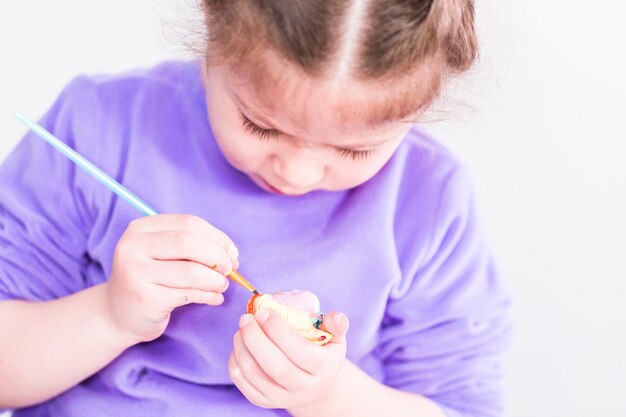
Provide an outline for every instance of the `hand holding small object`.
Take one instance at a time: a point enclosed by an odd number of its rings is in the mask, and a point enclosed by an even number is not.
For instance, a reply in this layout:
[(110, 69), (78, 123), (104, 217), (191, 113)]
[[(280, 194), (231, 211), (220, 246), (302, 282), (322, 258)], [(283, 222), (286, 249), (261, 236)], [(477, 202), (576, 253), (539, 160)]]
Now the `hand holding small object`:
[(292, 408), (315, 402), (323, 398), (332, 387), (345, 360), (346, 348), (346, 333), (349, 325), (347, 317), (341, 313), (330, 313), (326, 315), (321, 325), (322, 330), (332, 334), (332, 340), (323, 346), (313, 343), (294, 330), (276, 312), (262, 307), (255, 315), (245, 314), (240, 318), (240, 328), (233, 337), (233, 350), (229, 358), (228, 369), (233, 382), (250, 402), (264, 408)]

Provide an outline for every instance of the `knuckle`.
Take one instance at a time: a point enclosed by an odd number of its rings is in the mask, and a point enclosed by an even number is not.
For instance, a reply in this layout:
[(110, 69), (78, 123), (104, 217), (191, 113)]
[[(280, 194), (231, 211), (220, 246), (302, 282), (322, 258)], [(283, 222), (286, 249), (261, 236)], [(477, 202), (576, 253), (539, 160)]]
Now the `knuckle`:
[(193, 215), (183, 214), (179, 215), (177, 216), (179, 216), (178, 221), (180, 223), (180, 227), (186, 230), (192, 230), (198, 227), (199, 222), (197, 217)]
[(229, 256), (223, 251), (220, 252), (220, 257), (221, 259), (219, 260), (222, 272), (226, 275), (230, 274), (231, 273), (233, 269), (233, 265), (231, 260)]
[(215, 278), (212, 283), (212, 285), (214, 288), (216, 292), (220, 292), (221, 293), (225, 291), (227, 291), (226, 290), (230, 284), (225, 276), (216, 272), (215, 274)]
[(234, 242), (223, 232), (218, 229), (216, 229), (217, 231), (217, 235), (219, 240), (222, 244), (225, 250), (227, 250), (231, 247), (234, 246)]
[(171, 241), (173, 246), (179, 248), (183, 249), (187, 247), (190, 237), (188, 232), (179, 230), (177, 231), (171, 232)]
[(196, 263), (191, 261), (187, 261), (183, 263), (182, 269), (182, 273), (185, 278), (193, 284), (199, 285), (204, 278), (206, 274), (204, 272), (202, 267)]
[(211, 269), (209, 269), (206, 278), (206, 283), (207, 289), (217, 292), (222, 292), (225, 288), (227, 284), (227, 278), (222, 274)]
[(229, 373), (233, 379), (239, 379), (241, 376), (241, 371), (237, 365), (233, 354), (231, 353), (228, 364)]
[(142, 222), (140, 221), (144, 219), (142, 218), (138, 218), (140, 219), (134, 219), (129, 222), (127, 226), (126, 231), (134, 232), (141, 228)]
[(209, 227), (212, 236), (217, 242), (221, 246), (226, 250), (232, 245), (234, 244), (227, 234), (221, 230), (214, 226), (209, 223), (206, 223)]
[(261, 408), (268, 409), (277, 408), (268, 402), (263, 400), (258, 399), (260, 400), (253, 399), (255, 400), (251, 400), (252, 403), (257, 406)]
[(255, 334), (251, 332), (242, 332), (242, 339), (244, 343), (248, 346), (253, 346), (256, 342), (257, 338)]
[(256, 365), (252, 359), (248, 358), (244, 358), (246, 359), (241, 359), (239, 362), (239, 366), (242, 372), (242, 373), (247, 374), (251, 373), (256, 370)]
[(296, 351), (292, 353), (294, 362), (298, 364), (306, 363), (310, 361), (310, 360), (313, 356), (309, 354), (309, 353), (308, 349), (297, 349)]
[(133, 244), (133, 241), (128, 235), (124, 234), (118, 241), (117, 246), (116, 244), (115, 255), (117, 257), (124, 257), (128, 254), (131, 253), (131, 248)]
[[(290, 386), (294, 391), (303, 392), (310, 390), (311, 385), (310, 378), (293, 378), (290, 382)], [(323, 392), (323, 390), (325, 387), (321, 387)], [(322, 391), (318, 391), (316, 392), (320, 392)]]
[(274, 371), (273, 373), (275, 378), (280, 381), (284, 381), (287, 380), (290, 375), (290, 373), (288, 369), (284, 366), (282, 366), (278, 365), (274, 367)]

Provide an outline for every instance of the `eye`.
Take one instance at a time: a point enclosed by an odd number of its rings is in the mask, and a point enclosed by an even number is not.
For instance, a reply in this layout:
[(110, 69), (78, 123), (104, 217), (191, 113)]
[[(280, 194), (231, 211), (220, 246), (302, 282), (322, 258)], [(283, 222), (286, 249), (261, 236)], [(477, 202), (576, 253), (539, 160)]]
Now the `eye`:
[[(251, 133), (258, 137), (260, 140), (267, 141), (277, 137), (280, 132), (274, 129), (265, 129), (258, 126), (242, 113), (240, 113), (240, 117), (243, 127)], [(342, 158), (350, 158), (354, 161), (364, 160), (372, 154), (375, 150), (353, 150), (345, 148), (336, 148), (335, 150)]]
[(242, 113), (240, 113), (240, 118), (242, 122), (243, 127), (247, 129), (251, 133), (258, 137), (260, 140), (267, 141), (278, 136), (279, 132), (273, 129), (265, 129), (260, 127), (253, 122)]
[(373, 154), (374, 150), (354, 150), (343, 148), (337, 148), (336, 150), (339, 155), (344, 158), (350, 158), (354, 161), (364, 160), (372, 154)]

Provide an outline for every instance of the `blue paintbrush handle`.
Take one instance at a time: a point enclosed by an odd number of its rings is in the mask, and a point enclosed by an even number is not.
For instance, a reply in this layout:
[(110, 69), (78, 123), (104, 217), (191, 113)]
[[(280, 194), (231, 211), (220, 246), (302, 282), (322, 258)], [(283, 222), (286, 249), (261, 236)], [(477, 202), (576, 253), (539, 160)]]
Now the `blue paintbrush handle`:
[(61, 141), (40, 125), (30, 120), (18, 112), (14, 112), (14, 115), (36, 134), (46, 141), (56, 149), (94, 177), (112, 191), (137, 209), (145, 215), (154, 215), (158, 214), (155, 210), (129, 190), (112, 178), (81, 155)]
[[(56, 149), (90, 174), (112, 191), (147, 216), (159, 214), (142, 200), (81, 155), (61, 141), (40, 125), (30, 120), (18, 112), (14, 112), (14, 115), (36, 134), (46, 141)], [(255, 294), (260, 294), (242, 275), (233, 270), (228, 277)]]

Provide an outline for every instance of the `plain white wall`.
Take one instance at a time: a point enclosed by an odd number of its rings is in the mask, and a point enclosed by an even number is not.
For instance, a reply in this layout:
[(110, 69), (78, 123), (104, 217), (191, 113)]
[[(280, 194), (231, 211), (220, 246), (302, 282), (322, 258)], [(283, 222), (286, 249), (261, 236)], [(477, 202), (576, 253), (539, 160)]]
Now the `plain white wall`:
[[(483, 44), (483, 60), (473, 73), (453, 85), (447, 99), (439, 103), (447, 119), (428, 127), (471, 165), (483, 217), (495, 251), (515, 293), (516, 341), (507, 357), (509, 415), (513, 417), (549, 417), (560, 415), (575, 417), (626, 415), (626, 335), (626, 265), (626, 163), (626, 105), (626, 33), (623, 29), (624, 4), (607, 0), (587, 1), (478, 1), (480, 33)], [(184, 27), (192, 11), (193, 0), (112, 0), (105, 2), (58, 0), (54, 2), (37, 1), (3, 2), (0, 6), (0, 159), (4, 159), (26, 130), (11, 116), (14, 109), (36, 119), (48, 108), (62, 87), (79, 73), (115, 72), (139, 66), (148, 66), (166, 58), (183, 56), (177, 23)]]

